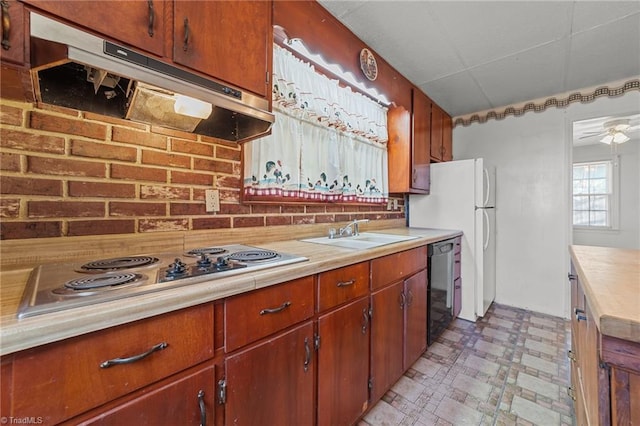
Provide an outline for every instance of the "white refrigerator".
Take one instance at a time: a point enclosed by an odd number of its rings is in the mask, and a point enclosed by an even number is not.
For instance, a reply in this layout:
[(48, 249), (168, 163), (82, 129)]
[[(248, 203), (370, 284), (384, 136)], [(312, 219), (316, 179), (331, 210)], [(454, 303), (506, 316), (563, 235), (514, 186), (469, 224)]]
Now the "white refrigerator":
[(408, 212), (409, 226), (419, 228), (432, 228), (455, 229), (463, 231), (461, 275), (462, 285), (462, 307), (459, 317), (474, 322), (480, 317), (484, 316), (495, 296), (496, 288), (495, 272), (496, 268), (495, 249), (495, 169), (485, 167), (483, 158), (436, 163), (430, 166), (431, 182), (430, 195), (410, 195)]

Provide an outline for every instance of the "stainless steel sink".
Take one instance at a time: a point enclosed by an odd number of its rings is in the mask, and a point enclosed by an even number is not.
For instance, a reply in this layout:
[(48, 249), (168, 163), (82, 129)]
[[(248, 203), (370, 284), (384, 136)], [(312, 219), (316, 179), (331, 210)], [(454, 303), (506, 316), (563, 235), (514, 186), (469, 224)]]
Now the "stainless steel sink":
[(337, 238), (321, 237), (299, 240), (301, 241), (334, 246), (338, 247), (363, 250), (361, 249), (368, 249), (399, 242), (406, 241), (418, 238), (417, 236), (411, 236), (390, 234), (367, 232), (363, 232), (353, 236), (348, 236)]

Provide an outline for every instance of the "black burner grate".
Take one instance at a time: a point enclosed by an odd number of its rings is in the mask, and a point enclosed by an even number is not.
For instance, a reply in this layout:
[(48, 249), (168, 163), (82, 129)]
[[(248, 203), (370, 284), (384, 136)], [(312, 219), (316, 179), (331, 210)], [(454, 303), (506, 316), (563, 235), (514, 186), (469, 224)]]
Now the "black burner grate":
[(106, 259), (89, 262), (81, 266), (81, 269), (85, 271), (109, 271), (127, 269), (151, 265), (160, 262), (158, 258), (147, 256), (131, 256), (129, 257), (123, 257)]
[(278, 253), (274, 251), (256, 249), (252, 250), (239, 251), (232, 254), (227, 257), (231, 260), (241, 261), (245, 261), (250, 262), (268, 260), (273, 259), (278, 257)]

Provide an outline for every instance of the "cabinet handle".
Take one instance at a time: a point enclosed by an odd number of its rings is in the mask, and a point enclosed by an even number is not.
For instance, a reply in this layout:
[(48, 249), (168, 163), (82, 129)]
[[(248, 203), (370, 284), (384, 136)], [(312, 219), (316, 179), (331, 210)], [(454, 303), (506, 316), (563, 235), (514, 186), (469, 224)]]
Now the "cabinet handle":
[(404, 309), (406, 302), (406, 296), (403, 291), (401, 294), (400, 292), (400, 305), (401, 309)]
[(413, 294), (410, 289), (408, 292), (407, 299), (407, 307), (410, 307), (412, 303), (413, 299)]
[(349, 286), (355, 284), (356, 280), (354, 279), (353, 279), (346, 281), (342, 282), (342, 281), (337, 283), (337, 287), (344, 287)]
[(362, 334), (366, 334), (367, 328), (368, 328), (369, 318), (369, 308), (363, 308), (363, 320), (362, 329)]
[(7, 0), (3, 0), (0, 2), (2, 17), (2, 41), (1, 43), (4, 50), (9, 50), (11, 46), (10, 37), (11, 23), (9, 13), (9, 4)]
[(277, 313), (282, 311), (291, 305), (291, 301), (286, 301), (280, 306), (276, 308), (267, 308), (263, 309), (258, 313), (261, 315)]
[(150, 355), (154, 352), (162, 350), (168, 347), (168, 343), (162, 342), (154, 346), (144, 353), (133, 356), (126, 358), (117, 358), (105, 361), (100, 364), (100, 368), (108, 368), (114, 365), (125, 364), (132, 363), (143, 359)]
[(575, 401), (576, 401), (576, 398), (575, 393), (572, 387), (568, 387), (567, 389), (567, 393), (572, 400)]
[(577, 277), (577, 275), (569, 273), (568, 274), (568, 279), (571, 281), (575, 280)]
[(577, 321), (584, 321), (587, 319), (584, 310), (579, 308), (575, 308), (574, 310), (575, 316)]
[(203, 390), (199, 390), (198, 394), (197, 395), (200, 412), (200, 416), (201, 420), (200, 422), (200, 426), (206, 426), (206, 408), (204, 400), (204, 396), (205, 394)]
[(154, 8), (153, 0), (148, 0), (148, 9), (149, 15), (148, 32), (149, 36), (151, 37), (155, 36), (154, 35), (155, 11)]
[(305, 347), (305, 357), (303, 367), (304, 365), (304, 371), (307, 372), (308, 370), (311, 358), (311, 351), (308, 338), (305, 337), (304, 343)]
[(184, 18), (184, 38), (183, 51), (187, 52), (190, 36), (190, 31), (188, 18)]
[(574, 355), (572, 350), (569, 350), (567, 353), (567, 355), (568, 359), (572, 361), (572, 362), (576, 362), (576, 359)]
[(412, 182), (415, 183), (417, 179), (417, 170), (414, 168), (412, 172)]

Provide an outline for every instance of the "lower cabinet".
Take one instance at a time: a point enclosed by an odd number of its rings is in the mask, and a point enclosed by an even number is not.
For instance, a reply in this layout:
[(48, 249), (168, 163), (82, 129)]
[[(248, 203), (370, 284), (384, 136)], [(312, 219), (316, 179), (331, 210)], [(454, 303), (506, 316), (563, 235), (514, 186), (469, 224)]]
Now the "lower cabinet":
[(571, 361), (571, 386), (569, 392), (573, 399), (577, 426), (590, 425), (633, 425), (640, 424), (640, 343), (614, 338), (600, 333), (592, 313), (591, 307), (573, 264), (570, 277), (571, 287), (572, 319), (571, 331), (572, 336), (571, 349), (568, 356)]
[(419, 272), (406, 280), (404, 284), (404, 302), (403, 306), (404, 316), (404, 349), (403, 372), (410, 368), (420, 357), (427, 350), (427, 272), (426, 269)]
[(369, 298), (362, 298), (349, 304), (319, 317), (318, 324), (319, 345), (318, 350), (318, 387), (317, 424), (329, 426), (353, 424), (368, 407), (369, 393), (369, 367), (368, 360), (370, 335), (369, 318)]
[(225, 412), (225, 425), (314, 425), (314, 376), (315, 366), (313, 321), (308, 321), (290, 330), (228, 356), (225, 361), (225, 380), (219, 385)]

